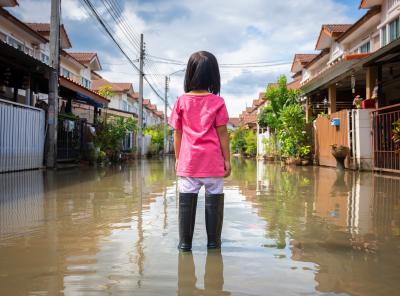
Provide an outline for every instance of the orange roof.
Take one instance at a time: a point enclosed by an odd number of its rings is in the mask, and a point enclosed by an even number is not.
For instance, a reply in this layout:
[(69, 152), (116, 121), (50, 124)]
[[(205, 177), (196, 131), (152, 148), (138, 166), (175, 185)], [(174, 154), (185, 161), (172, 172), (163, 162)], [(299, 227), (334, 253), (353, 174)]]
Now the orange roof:
[(323, 27), (324, 31), (325, 30), (331, 34), (339, 33), (339, 34), (343, 33), (347, 30), (353, 25), (351, 24), (324, 24)]
[(151, 104), (148, 106), (150, 110), (156, 111), (157, 110), (157, 106), (155, 104)]
[[(25, 24), (43, 36), (48, 39), (48, 37), (50, 33), (50, 24), (48, 23), (27, 23)], [(72, 44), (67, 33), (65, 28), (63, 24), (62, 23), (60, 33), (63, 34), (67, 43), (65, 48), (71, 48), (72, 46)]]
[(92, 81), (92, 89), (98, 91), (102, 87), (105, 85), (110, 85), (112, 89), (113, 92), (128, 92), (132, 87), (133, 89), (132, 83), (118, 83), (110, 82), (105, 79), (98, 79)]
[(327, 54), (330, 53), (328, 52), (330, 51), (325, 49), (321, 51), (317, 56), (304, 66), (306, 68), (310, 67), (313, 64), (322, 58)]
[(151, 104), (150, 100), (148, 99), (143, 99), (143, 105), (145, 105), (146, 106)]
[(266, 92), (260, 92), (259, 95), (259, 99), (266, 99), (266, 98), (265, 95), (266, 97)]
[(321, 29), (316, 45), (316, 49), (324, 49), (325, 48), (320, 48), (323, 38), (322, 38), (324, 34), (331, 38), (337, 38), (349, 29), (352, 25), (353, 24), (326, 24), (322, 25)]
[(303, 66), (308, 63), (312, 61), (318, 54), (295, 54), (292, 65), (291, 70), (293, 72), (295, 71), (293, 70), (296, 62), (300, 63), (301, 65), (302, 66)]
[(240, 124), (240, 118), (229, 118), (229, 123), (235, 127), (238, 127)]
[(155, 113), (158, 117), (163, 118), (164, 118), (164, 113), (161, 111), (156, 111)]
[(69, 52), (69, 54), (79, 61), (84, 63), (92, 61), (97, 55), (97, 53), (93, 52)]
[(109, 101), (107, 98), (102, 96), (96, 92), (85, 87), (69, 78), (62, 76), (60, 76), (60, 85), (61, 85), (69, 89), (76, 91), (78, 91), (84, 95), (90, 97), (99, 103), (107, 105)]
[(299, 79), (295, 80), (287, 84), (287, 88), (289, 89), (293, 89), (295, 90), (300, 89), (301, 83), (300, 85), (300, 81), (302, 80)]

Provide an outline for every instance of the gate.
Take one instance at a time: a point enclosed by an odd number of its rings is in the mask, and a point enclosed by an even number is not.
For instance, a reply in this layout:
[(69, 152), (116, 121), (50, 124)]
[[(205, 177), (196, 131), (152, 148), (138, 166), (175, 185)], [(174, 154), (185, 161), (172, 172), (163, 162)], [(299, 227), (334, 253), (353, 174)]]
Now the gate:
[(45, 138), (45, 112), (41, 109), (0, 99), (0, 173), (5, 172), (16, 171), (39, 168), (43, 167), (44, 144)]
[[(325, 166), (336, 167), (336, 162), (335, 158), (331, 155), (331, 145), (335, 144), (344, 146), (351, 147), (350, 133), (351, 129), (351, 112), (348, 110), (344, 110), (325, 116), (321, 116), (317, 118), (314, 122), (314, 132), (315, 150), (315, 154), (319, 164)], [(339, 119), (339, 126), (332, 126), (331, 120), (335, 118)], [(349, 156), (346, 162), (346, 167), (350, 166), (349, 165)]]
[(377, 109), (372, 112), (373, 149), (374, 163), (374, 169), (380, 171), (395, 172), (400, 173), (400, 157), (399, 153), (396, 153), (396, 148), (392, 139), (393, 133), (393, 123), (400, 119), (400, 103), (395, 105), (389, 106)]
[(76, 161), (80, 159), (82, 148), (84, 125), (87, 123), (82, 121), (78, 118), (74, 118), (67, 115), (59, 114), (58, 119), (57, 149), (57, 161), (61, 162), (65, 162)]

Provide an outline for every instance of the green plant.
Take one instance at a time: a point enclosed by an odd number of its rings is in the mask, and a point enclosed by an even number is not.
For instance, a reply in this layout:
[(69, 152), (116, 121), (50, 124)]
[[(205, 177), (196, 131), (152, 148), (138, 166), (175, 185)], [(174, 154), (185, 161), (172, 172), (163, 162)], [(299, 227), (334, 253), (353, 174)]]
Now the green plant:
[(255, 156), (257, 152), (257, 141), (255, 132), (252, 130), (247, 129), (243, 128), (238, 128), (230, 133), (230, 139), (231, 149), (234, 153), (245, 154), (248, 156)]
[(118, 117), (114, 117), (109, 119), (105, 118), (100, 119), (97, 125), (96, 130), (96, 134), (94, 140), (95, 146), (105, 153), (111, 160), (115, 160), (117, 158), (117, 154), (121, 151), (123, 138), (125, 137), (128, 132), (134, 131), (137, 129), (136, 120), (132, 118), (127, 119)]
[(257, 139), (256, 134), (255, 132), (251, 130), (247, 130), (245, 137), (246, 147), (245, 152), (247, 156), (255, 156), (257, 153)]
[(299, 90), (287, 89), (287, 80), (286, 76), (282, 75), (278, 79), (276, 86), (272, 86), (267, 88), (265, 97), (267, 98), (268, 102), (264, 108), (260, 113), (258, 120), (260, 127), (264, 128), (269, 127), (273, 132), (281, 126), (280, 115), (281, 111), (287, 106), (297, 104), (296, 100), (299, 95)]
[(304, 145), (300, 147), (299, 152), (301, 157), (307, 157), (311, 152), (311, 146), (307, 145)]
[(150, 135), (151, 137), (151, 143), (149, 149), (149, 155), (158, 155), (162, 150), (163, 152), (164, 142), (164, 129), (163, 125), (153, 125), (155, 126), (146, 127), (143, 131), (145, 135)]
[(277, 152), (276, 136), (272, 135), (268, 138), (264, 138), (262, 142), (263, 142), (264, 146), (264, 149), (267, 156), (276, 156)]
[(114, 96), (114, 94), (112, 90), (112, 86), (110, 85), (104, 85), (102, 86), (101, 86), (98, 92), (101, 96), (103, 96), (107, 98), (109, 98), (113, 96)]
[(393, 123), (392, 137), (392, 141), (393, 141), (396, 147), (396, 153), (400, 154), (400, 119), (399, 119)]
[(300, 148), (304, 143), (306, 139), (305, 126), (305, 119), (304, 112), (299, 104), (285, 106), (280, 115), (282, 126), (278, 133), (278, 137), (281, 145), (280, 148), (282, 156), (287, 157), (299, 157), (300, 153)]

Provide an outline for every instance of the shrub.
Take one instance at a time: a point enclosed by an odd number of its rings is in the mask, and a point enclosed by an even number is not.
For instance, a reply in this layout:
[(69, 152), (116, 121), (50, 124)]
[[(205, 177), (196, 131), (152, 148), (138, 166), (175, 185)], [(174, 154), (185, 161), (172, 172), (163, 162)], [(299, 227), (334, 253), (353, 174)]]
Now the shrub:
[(151, 137), (151, 143), (150, 145), (148, 154), (151, 155), (158, 155), (162, 150), (163, 152), (164, 144), (164, 126), (162, 125), (153, 125), (155, 126), (146, 127), (143, 131), (145, 135), (150, 135)]
[(98, 121), (96, 128), (96, 134), (94, 140), (95, 146), (105, 153), (110, 160), (116, 160), (118, 155), (122, 148), (122, 142), (127, 133), (130, 132), (135, 131), (137, 127), (135, 119), (131, 118), (127, 119), (118, 117), (113, 118), (103, 118)]

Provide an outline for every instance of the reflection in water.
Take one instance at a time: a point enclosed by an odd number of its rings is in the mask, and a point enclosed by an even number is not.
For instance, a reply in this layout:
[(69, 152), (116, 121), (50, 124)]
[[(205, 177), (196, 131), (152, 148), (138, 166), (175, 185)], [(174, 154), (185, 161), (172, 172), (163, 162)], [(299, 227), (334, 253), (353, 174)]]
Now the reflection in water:
[(176, 248), (178, 237), (176, 187), (174, 172), (174, 160), (168, 158), (163, 161), (146, 160), (108, 168), (70, 170), (53, 172), (34, 171), (0, 175), (0, 295), (177, 295), (229, 295), (290, 295), (328, 293), (342, 293), (348, 295), (396, 295), (400, 286), (399, 274), (400, 266), (400, 178), (357, 172), (348, 171), (338, 175), (334, 169), (318, 167), (285, 167), (275, 164), (239, 159), (233, 161), (232, 177), (226, 180), (225, 214), (222, 252), (207, 252), (204, 222), (204, 192), (200, 194), (193, 247), (193, 253), (179, 253)]
[(204, 289), (197, 288), (197, 279), (195, 271), (195, 266), (192, 252), (180, 252), (178, 258), (179, 258), (178, 265), (178, 295), (230, 295), (229, 292), (224, 291), (224, 271), (223, 258), (219, 249), (207, 252), (206, 260), (204, 278)]

